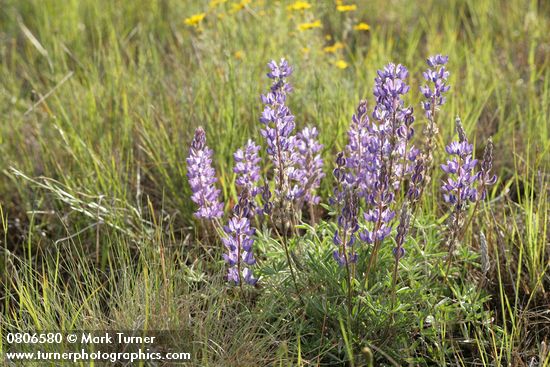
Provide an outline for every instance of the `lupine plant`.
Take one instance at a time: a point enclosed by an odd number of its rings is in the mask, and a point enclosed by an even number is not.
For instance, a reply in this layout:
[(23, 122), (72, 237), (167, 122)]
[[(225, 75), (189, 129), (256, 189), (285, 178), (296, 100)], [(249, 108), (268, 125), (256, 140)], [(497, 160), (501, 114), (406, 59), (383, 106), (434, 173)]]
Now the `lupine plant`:
[(236, 178), (235, 183), (240, 191), (239, 197), (241, 198), (246, 194), (246, 203), (249, 207), (247, 212), (247, 216), (252, 216), (255, 214), (261, 213), (261, 209), (256, 204), (256, 197), (261, 193), (262, 189), (259, 185), (260, 175), (260, 165), (261, 159), (258, 154), (261, 148), (252, 140), (248, 140), (247, 144), (235, 152), (233, 156), (234, 157), (235, 165), (233, 170), (237, 177)]
[(479, 160), (472, 158), (473, 150), (473, 145), (469, 143), (460, 119), (457, 117), (455, 121), (458, 137), (458, 141), (451, 142), (445, 149), (450, 156), (446, 164), (441, 165), (442, 170), (448, 175), (447, 180), (443, 182), (442, 189), (444, 201), (450, 205), (451, 211), (448, 223), (449, 234), (448, 247), (449, 252), (447, 269), (449, 268), (453, 251), (463, 231), (466, 229), (464, 216), (468, 207), (469, 203), (475, 203), (474, 213), (479, 202), (485, 198), (487, 186), (494, 184), (496, 181), (496, 175), (491, 175), (490, 171), (492, 166), (492, 140), (489, 141), (485, 150), (482, 166), (480, 170), (476, 172), (476, 167)]
[[(418, 174), (415, 176), (414, 189), (409, 193), (417, 197), (422, 195), (424, 189), (431, 179), (431, 174), (433, 158), (433, 154), (435, 147), (435, 138), (439, 131), (436, 121), (437, 119), (437, 113), (446, 100), (445, 94), (449, 91), (450, 87), (447, 83), (449, 73), (446, 69), (446, 65), (448, 61), (448, 56), (437, 55), (427, 58), (428, 69), (422, 74), (427, 83), (419, 88), (425, 99), (421, 104), (428, 122), (425, 126), (423, 133), (425, 137), (424, 144), (424, 149), (421, 155), (421, 159), (417, 160), (415, 171)], [(418, 173), (423, 172), (423, 174)]]
[(311, 221), (315, 222), (313, 206), (319, 204), (321, 199), (315, 192), (319, 188), (321, 181), (325, 175), (323, 168), (324, 163), (320, 152), (324, 146), (317, 141), (318, 131), (316, 127), (306, 127), (297, 134), (296, 147), (298, 154), (297, 167), (298, 165), (298, 176), (304, 192), (302, 201), (309, 205)]
[(266, 151), (272, 166), (274, 198), (274, 218), (280, 222), (284, 228), (285, 235), (294, 219), (289, 217), (292, 203), (301, 197), (305, 193), (300, 184), (300, 172), (298, 168), (298, 155), (296, 147), (296, 137), (293, 133), (295, 128), (295, 118), (287, 105), (287, 95), (293, 90), (287, 79), (292, 73), (292, 69), (284, 59), (278, 64), (273, 61), (269, 63), (270, 72), (266, 75), (272, 80), (270, 91), (261, 97), (264, 107), (259, 121), (265, 126), (260, 130), (267, 146)]
[(217, 180), (214, 169), (212, 166), (212, 150), (206, 146), (206, 133), (200, 126), (195, 132), (194, 138), (189, 151), (189, 156), (187, 159), (188, 170), (187, 175), (192, 192), (191, 200), (199, 207), (194, 215), (198, 218), (209, 219), (220, 218), (223, 214), (223, 204), (219, 200), (220, 190), (213, 186)]
[[(408, 83), (409, 72), (405, 66), (391, 63), (377, 72), (373, 92), (375, 104), (370, 114), (366, 100), (362, 100), (352, 116), (345, 148), (335, 156), (333, 195), (328, 200), (336, 219), (335, 229), (332, 235), (332, 257), (338, 266), (346, 270), (348, 319), (352, 318), (353, 293), (367, 291), (369, 275), (374, 272), (379, 253), (390, 242), (394, 260), (391, 279), (393, 305), (400, 261), (406, 254), (407, 240), (414, 222), (414, 209), (421, 204), (424, 188), (430, 179), (435, 150), (434, 138), (437, 133), (436, 114), (444, 104), (448, 90), (447, 56), (437, 55), (427, 58), (428, 70), (423, 74), (427, 84), (419, 88), (425, 99), (421, 104), (427, 123), (424, 131), (426, 136), (419, 148), (414, 145), (414, 110), (405, 100), (410, 90)], [(192, 200), (198, 206), (196, 218), (213, 222), (226, 249), (223, 257), (228, 265), (227, 280), (242, 287), (243, 283), (255, 285), (258, 280), (250, 269), (256, 262), (254, 257), (255, 225), (263, 224), (263, 228), (278, 233), (297, 292), (299, 291), (287, 241), (290, 235), (298, 236), (302, 209), (307, 203), (310, 212), (309, 221), (315, 225), (314, 208), (324, 200), (317, 192), (325, 175), (317, 126), (307, 126), (295, 134), (296, 121), (286, 102), (292, 88), (288, 81), (294, 69), (283, 58), (279, 63), (270, 61), (267, 75), (271, 82), (270, 90), (260, 98), (264, 106), (260, 119), (262, 126), (260, 131), (265, 143), (266, 166), (262, 167), (262, 147), (250, 140), (234, 153), (234, 171), (238, 197), (227, 225), (219, 225), (223, 212), (212, 164), (212, 152), (206, 145), (205, 131), (200, 127), (196, 130), (188, 158), (188, 177), (193, 193)], [(455, 248), (472, 219), (479, 202), (486, 198), (488, 187), (496, 182), (496, 176), (491, 173), (493, 148), (491, 140), (487, 143), (480, 169), (476, 170), (479, 161), (473, 157), (473, 145), (469, 143), (461, 121), (456, 118), (457, 139), (444, 149), (450, 157), (441, 167), (446, 176), (441, 186), (443, 201), (449, 206), (447, 271)], [(471, 220), (464, 224), (469, 203), (475, 203)], [(356, 277), (363, 277), (365, 287), (358, 289), (353, 286)], [(366, 264), (365, 272), (357, 272), (358, 264)]]

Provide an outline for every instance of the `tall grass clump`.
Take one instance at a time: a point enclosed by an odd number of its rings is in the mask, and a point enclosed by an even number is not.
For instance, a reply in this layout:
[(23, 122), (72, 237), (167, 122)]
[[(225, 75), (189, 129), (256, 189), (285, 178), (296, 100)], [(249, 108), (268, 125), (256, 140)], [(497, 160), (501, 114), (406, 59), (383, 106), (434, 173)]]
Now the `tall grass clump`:
[[(19, 331), (134, 330), (141, 334), (163, 329), (178, 339), (178, 349), (192, 354), (191, 366), (368, 366), (372, 365), (467, 366), (549, 366), (550, 251), (548, 237), (550, 145), (550, 2), (531, 0), (321, 1), (211, 0), (75, 1), (3, 0), (0, 7), (0, 233), (0, 356), (4, 361), (6, 333)], [(65, 344), (47, 351), (72, 351)]]

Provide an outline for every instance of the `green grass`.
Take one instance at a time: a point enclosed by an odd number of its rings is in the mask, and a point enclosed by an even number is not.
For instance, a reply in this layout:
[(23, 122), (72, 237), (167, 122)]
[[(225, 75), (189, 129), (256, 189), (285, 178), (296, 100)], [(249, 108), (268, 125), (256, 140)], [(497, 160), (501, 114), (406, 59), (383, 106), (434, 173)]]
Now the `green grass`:
[[(312, 2), (313, 8), (289, 17), (285, 1), (254, 0), (238, 13), (231, 12), (232, 0), (210, 11), (206, 1), (142, 1), (138, 2), (5, 0), (0, 8), (0, 206), (2, 217), (0, 334), (15, 330), (148, 329), (178, 329), (195, 365), (243, 366), (262, 365), (291, 366), (350, 364), (366, 365), (369, 353), (379, 365), (505, 365), (549, 365), (550, 251), (548, 243), (550, 150), (550, 5), (544, 1), (497, 0), (357, 1), (358, 11), (337, 14), (332, 1)], [(332, 224), (321, 223), (315, 230), (304, 224), (304, 237), (292, 246), (299, 260), (298, 279), (304, 305), (296, 298), (282, 247), (262, 230), (258, 236), (260, 287), (243, 294), (225, 284), (221, 247), (204, 224), (193, 219), (185, 162), (194, 127), (204, 125), (210, 146), (215, 150), (215, 164), (229, 211), (235, 196), (232, 153), (250, 137), (260, 141), (258, 118), (262, 108), (258, 95), (267, 89), (266, 62), (285, 56), (295, 67), (290, 105), (300, 127), (313, 124), (319, 127), (327, 175), (321, 190), (325, 199), (331, 192), (332, 157), (344, 146), (347, 127), (359, 99), (370, 97), (376, 70), (391, 61), (402, 63), (410, 69), (411, 99), (417, 113), (417, 133), (422, 129), (418, 90), (426, 56), (436, 53), (449, 54), (452, 89), (439, 118), (440, 133), (435, 162), (443, 161), (443, 148), (453, 135), (454, 116), (460, 115), (480, 157), (487, 137), (495, 141), (495, 168), (500, 178), (463, 241), (448, 286), (439, 282), (436, 266), (447, 251), (440, 246), (445, 212), (439, 197), (440, 172), (434, 176), (422, 206), (414, 219), (414, 233), (400, 271), (398, 302), (394, 311), (385, 296), (391, 287), (391, 253), (383, 250), (375, 278), (381, 282), (356, 304), (357, 324), (347, 322), (344, 276), (330, 258)], [(479, 230), (486, 234), (491, 267), (485, 278), (479, 270)], [(199, 30), (184, 24), (185, 17), (207, 11)], [(297, 23), (321, 19), (324, 28), (298, 32)], [(323, 53), (323, 47), (339, 40), (346, 46), (335, 55)], [(363, 20), (371, 26), (370, 32), (355, 32), (351, 25)], [(350, 65), (342, 71), (332, 64), (340, 58)], [(396, 314), (394, 323), (388, 322), (388, 312)]]

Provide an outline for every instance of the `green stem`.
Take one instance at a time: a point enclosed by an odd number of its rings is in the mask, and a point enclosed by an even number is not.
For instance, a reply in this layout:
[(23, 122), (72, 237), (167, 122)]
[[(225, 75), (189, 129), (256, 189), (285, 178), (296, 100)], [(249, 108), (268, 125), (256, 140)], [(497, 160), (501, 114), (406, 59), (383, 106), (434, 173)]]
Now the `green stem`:
[(352, 307), (352, 280), (348, 258), (347, 251), (346, 243), (347, 237), (347, 231), (344, 231), (343, 242), (343, 252), (346, 265), (347, 276), (348, 284), (348, 325), (351, 325)]

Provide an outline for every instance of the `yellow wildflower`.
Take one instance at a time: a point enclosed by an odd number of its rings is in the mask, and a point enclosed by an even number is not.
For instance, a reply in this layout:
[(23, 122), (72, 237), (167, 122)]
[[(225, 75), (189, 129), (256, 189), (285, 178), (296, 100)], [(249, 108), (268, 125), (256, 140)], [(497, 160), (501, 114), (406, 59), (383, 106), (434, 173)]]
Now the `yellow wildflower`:
[(193, 15), (190, 17), (185, 19), (184, 22), (187, 25), (197, 27), (204, 18), (205, 18), (206, 14), (204, 13), (200, 13), (198, 14)]
[(211, 0), (209, 4), (209, 6), (211, 9), (216, 7), (227, 2), (227, 0)]
[(332, 40), (332, 36), (329, 34), (328, 33), (325, 37), (325, 39), (329, 41)]
[(239, 60), (242, 60), (244, 57), (244, 52), (241, 50), (239, 50), (234, 53), (234, 57)]
[(245, 6), (249, 4), (252, 1), (250, 0), (242, 0), (238, 3), (235, 3), (231, 5), (233, 14), (234, 13), (236, 13), (240, 11), (245, 8)]
[(321, 28), (321, 21), (319, 20), (316, 21), (311, 23), (302, 23), (298, 25), (298, 30), (300, 31), (304, 31), (315, 28)]
[(357, 9), (357, 6), (354, 4), (350, 5), (337, 5), (337, 11), (341, 12), (345, 12), (354, 11)]
[(367, 31), (371, 28), (370, 27), (367, 23), (363, 22), (360, 23), (354, 26), (354, 30), (361, 31)]
[(336, 42), (331, 46), (327, 46), (323, 48), (323, 51), (326, 53), (336, 53), (337, 50), (344, 48), (344, 45), (340, 42)]
[(302, 11), (311, 8), (311, 4), (307, 3), (309, 2), (301, 1), (297, 1), (292, 4), (288, 6), (287, 5), (287, 10), (290, 11)]
[(304, 54), (308, 54), (310, 52), (310, 48), (308, 47), (303, 47), (301, 50)]
[(348, 63), (346, 61), (342, 60), (338, 60), (332, 63), (338, 68), (341, 69), (346, 69), (348, 67)]

